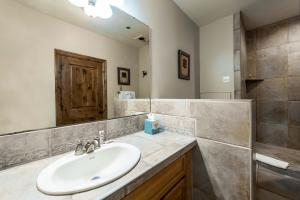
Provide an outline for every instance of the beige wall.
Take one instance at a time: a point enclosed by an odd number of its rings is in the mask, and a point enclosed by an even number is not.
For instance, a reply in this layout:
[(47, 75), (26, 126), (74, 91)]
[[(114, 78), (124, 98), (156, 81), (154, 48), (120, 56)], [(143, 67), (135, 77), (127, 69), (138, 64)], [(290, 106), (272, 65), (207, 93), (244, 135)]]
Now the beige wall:
[(0, 134), (3, 133), (56, 126), (55, 125), (55, 119), (54, 50), (55, 48), (103, 59), (107, 60), (108, 76), (108, 114), (111, 118), (113, 114), (113, 99), (119, 88), (117, 85), (117, 72), (116, 67), (120, 66), (124, 67), (131, 68), (131, 86), (122, 88), (125, 90), (138, 90), (138, 49), (130, 47), (121, 43), (59, 20), (40, 13), (29, 8), (23, 6), (12, 1), (0, 1), (0, 25), (2, 28), (0, 34), (0, 42), (1, 46), (0, 53)]
[[(205, 96), (209, 95), (213, 97), (216, 96), (228, 97), (231, 92), (231, 97), (233, 97), (234, 91), (234, 79), (233, 56), (233, 14), (216, 21), (212, 23), (199, 28), (200, 38), (200, 92), (202, 96), (205, 95)], [(230, 83), (224, 83), (223, 81), (223, 76), (230, 76)]]
[[(151, 52), (152, 60), (151, 58), (152, 70), (152, 90), (151, 95), (156, 98), (194, 98), (197, 96), (196, 85), (197, 79), (199, 79), (199, 73), (195, 73), (195, 67), (198, 67), (198, 54), (197, 50), (198, 46), (198, 28), (177, 6), (173, 1), (169, 0), (126, 0), (121, 9), (135, 17), (150, 26), (152, 30), (151, 34), (152, 42)], [(178, 49), (182, 49), (191, 55), (191, 80), (189, 81), (177, 79), (177, 53)]]

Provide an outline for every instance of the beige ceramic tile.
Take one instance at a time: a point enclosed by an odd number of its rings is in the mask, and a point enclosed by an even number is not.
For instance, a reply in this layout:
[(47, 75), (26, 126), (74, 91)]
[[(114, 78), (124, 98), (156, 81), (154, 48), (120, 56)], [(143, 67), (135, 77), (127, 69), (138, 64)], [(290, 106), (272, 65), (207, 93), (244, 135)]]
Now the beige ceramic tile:
[(2, 169), (5, 168), (33, 161), (44, 158), (50, 156), (49, 141), (51, 131), (48, 129), (40, 130), (36, 131), (4, 136), (0, 136), (0, 153), (2, 160), (0, 163)]
[(291, 53), (288, 55), (288, 75), (291, 76), (300, 76), (300, 64), (299, 66), (300, 60), (300, 50), (299, 52)]
[(296, 101), (300, 100), (300, 76), (298, 77), (289, 77), (288, 80), (288, 99), (291, 101)]
[[(140, 149), (142, 153), (142, 157), (145, 157), (152, 154), (152, 153), (157, 151), (163, 147), (161, 144), (157, 143), (153, 143), (153, 141), (146, 137), (146, 138), (141, 135), (147, 135), (144, 133), (135, 133), (133, 134), (119, 138), (114, 139), (114, 141), (121, 142), (125, 142), (133, 145)], [(151, 137), (150, 135), (149, 137)], [(158, 137), (160, 137), (159, 135)]]
[(257, 129), (257, 141), (263, 143), (271, 144), (280, 146), (285, 147), (289, 146), (288, 145), (289, 138), (288, 137), (288, 127), (287, 125), (275, 124), (265, 124), (259, 123)]
[(288, 131), (289, 139), (288, 147), (291, 148), (295, 149), (300, 150), (300, 126), (290, 126)]
[(288, 31), (289, 42), (293, 42), (298, 41), (300, 40), (300, 21), (298, 20), (296, 20), (290, 23), (289, 24), (289, 33)]
[(235, 50), (234, 57), (234, 71), (239, 71), (240, 69), (240, 64), (241, 66), (240, 60), (241, 54), (240, 50), (236, 51)]
[(226, 101), (228, 102), (220, 101), (211, 101), (203, 102), (199, 103), (198, 101), (190, 101), (190, 112), (191, 116), (197, 118), (196, 136), (210, 139), (228, 143), (242, 146), (249, 147), (252, 133), (251, 121), (252, 103), (251, 101), (246, 102), (238, 101)]
[(288, 105), (286, 101), (259, 101), (257, 106), (257, 120), (262, 123), (285, 124), (289, 123), (288, 122)]
[(256, 74), (257, 78), (263, 78), (261, 79), (269, 78), (284, 77), (287, 75), (288, 69), (288, 56), (286, 47), (282, 46), (280, 47), (276, 47), (264, 49), (257, 51), (256, 68)]
[(246, 33), (247, 53), (247, 57), (250, 58), (255, 58), (256, 54), (256, 31), (254, 30), (250, 31), (247, 31)]
[(56, 155), (70, 151), (75, 149), (76, 145), (81, 141), (85, 143), (92, 140), (96, 137), (99, 136), (99, 131), (101, 130), (105, 130), (106, 132), (106, 122), (102, 121), (103, 122), (97, 122), (87, 123), (70, 126), (61, 127), (52, 129), (51, 137), (50, 141), (51, 145), (51, 154)]
[(128, 109), (127, 110), (128, 106), (128, 101), (124, 100), (115, 99), (114, 102), (114, 116), (117, 117), (121, 117), (126, 116), (126, 112)]
[[(161, 149), (144, 158), (143, 161), (144, 161), (151, 166), (153, 166), (158, 163), (160, 163), (159, 164), (164, 162), (164, 166), (166, 166), (180, 157), (181, 153), (180, 155), (181, 146), (183, 146), (175, 143), (172, 143), (172, 144), (165, 146)], [(165, 162), (165, 160), (165, 158), (168, 158), (168, 162)]]
[(270, 170), (261, 166), (258, 167), (257, 176), (257, 183), (259, 187), (275, 193), (281, 196), (287, 197), (289, 199), (293, 200), (297, 200), (300, 195), (300, 189), (299, 191), (300, 185), (300, 180), (274, 172), (273, 170)]
[(256, 76), (256, 59), (254, 58), (248, 58), (247, 61), (246, 76), (246, 77), (250, 79), (252, 78), (256, 78), (257, 74)]
[(296, 53), (300, 51), (300, 42), (291, 42), (293, 43), (288, 43), (287, 45), (288, 53), (292, 54), (290, 53)]
[(160, 127), (165, 130), (178, 133), (181, 134), (191, 136), (195, 136), (196, 120), (196, 119), (191, 118), (187, 117), (183, 117), (177, 116), (167, 115), (155, 114), (156, 119), (158, 119), (160, 124)]
[(258, 85), (258, 100), (261, 101), (286, 101), (288, 100), (287, 85), (287, 79), (285, 78), (274, 78), (272, 79), (266, 79), (260, 83)]
[(250, 189), (251, 181), (250, 183), (251, 170), (250, 166), (252, 161), (251, 155), (252, 153), (250, 149), (242, 148), (222, 143), (215, 142), (210, 140), (202, 139), (198, 138), (197, 140), (199, 147), (198, 151), (195, 152), (196, 156), (193, 157), (193, 170), (196, 170), (194, 177), (194, 187), (195, 187), (204, 192), (213, 194), (218, 199), (238, 200), (245, 199), (250, 199)]
[(276, 194), (260, 188), (258, 188), (257, 190), (256, 197), (257, 195), (257, 200), (269, 200), (267, 199), (274, 200), (289, 200), (286, 198)]
[(151, 112), (159, 114), (173, 115), (180, 116), (187, 116), (187, 105), (186, 100), (182, 99), (151, 99)]
[(234, 51), (241, 50), (241, 33), (240, 29), (236, 29), (235, 31), (234, 29)]
[(257, 49), (261, 49), (271, 47), (278, 46), (284, 44), (286, 44), (288, 40), (288, 25), (286, 24), (279, 25), (275, 24), (273, 25), (267, 26), (257, 30), (256, 34), (257, 38)]
[(121, 118), (117, 119), (107, 120), (107, 139), (110, 139), (126, 135), (143, 130), (143, 122), (146, 117), (146, 115), (137, 115), (139, 116), (134, 116)]
[(239, 71), (235, 71), (234, 74), (234, 89), (237, 90), (241, 90), (241, 72)]
[(129, 99), (128, 102), (128, 106), (127, 110), (139, 112), (150, 112), (150, 99)]
[(290, 101), (288, 104), (288, 113), (289, 121), (289, 125), (294, 126), (300, 126), (300, 101)]

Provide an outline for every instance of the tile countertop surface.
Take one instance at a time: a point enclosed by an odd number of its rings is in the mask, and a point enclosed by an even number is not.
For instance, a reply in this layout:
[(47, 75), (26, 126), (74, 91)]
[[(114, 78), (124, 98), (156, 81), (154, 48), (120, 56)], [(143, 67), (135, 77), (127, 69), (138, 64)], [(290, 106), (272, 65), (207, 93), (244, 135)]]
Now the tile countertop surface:
[(36, 180), (39, 174), (45, 167), (64, 155), (60, 155), (11, 168), (6, 170), (0, 171), (0, 200), (14, 200), (18, 199), (27, 200), (88, 200), (111, 199), (120, 199), (151, 177), (157, 172), (185, 153), (196, 145), (196, 141), (195, 138), (166, 131), (155, 135), (148, 135), (143, 132), (140, 132), (114, 139), (114, 141), (127, 143), (137, 146), (141, 151), (141, 158), (138, 164), (127, 174), (113, 182), (107, 185), (88, 191), (71, 195), (61, 196), (51, 196), (43, 194), (36, 189)]

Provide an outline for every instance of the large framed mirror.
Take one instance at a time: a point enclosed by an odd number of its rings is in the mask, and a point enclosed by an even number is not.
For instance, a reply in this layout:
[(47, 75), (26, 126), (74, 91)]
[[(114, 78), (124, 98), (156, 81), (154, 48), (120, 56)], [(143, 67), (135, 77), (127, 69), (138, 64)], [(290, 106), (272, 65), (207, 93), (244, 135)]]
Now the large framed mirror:
[(1, 27), (0, 40), (1, 47), (0, 58), (0, 135), (17, 132), (81, 123), (98, 120), (103, 120), (145, 113), (150, 111), (150, 80), (151, 75), (150, 56), (150, 28), (133, 17), (113, 5), (109, 5), (108, 10), (92, 10), (95, 6), (95, 0), (88, 0), (91, 10), (81, 8), (75, 1), (67, 0), (54, 1), (50, 0), (11, 0), (0, 2), (0, 23)]

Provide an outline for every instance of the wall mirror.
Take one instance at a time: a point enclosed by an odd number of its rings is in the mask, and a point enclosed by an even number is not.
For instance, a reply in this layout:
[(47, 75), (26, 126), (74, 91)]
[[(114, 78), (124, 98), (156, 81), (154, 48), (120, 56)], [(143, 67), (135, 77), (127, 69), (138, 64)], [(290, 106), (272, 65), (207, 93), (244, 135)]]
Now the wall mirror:
[[(69, 0), (54, 1), (50, 0), (12, 0), (0, 2), (0, 23), (1, 27), (0, 40), (1, 45), (0, 60), (0, 134), (47, 128), (65, 125), (82, 123), (90, 121), (109, 119), (150, 112), (150, 78), (151, 74), (149, 50), (150, 43), (149, 32), (149, 27), (116, 7), (113, 3), (99, 6), (96, 0), (83, 1)], [(88, 3), (83, 8), (79, 2)]]

